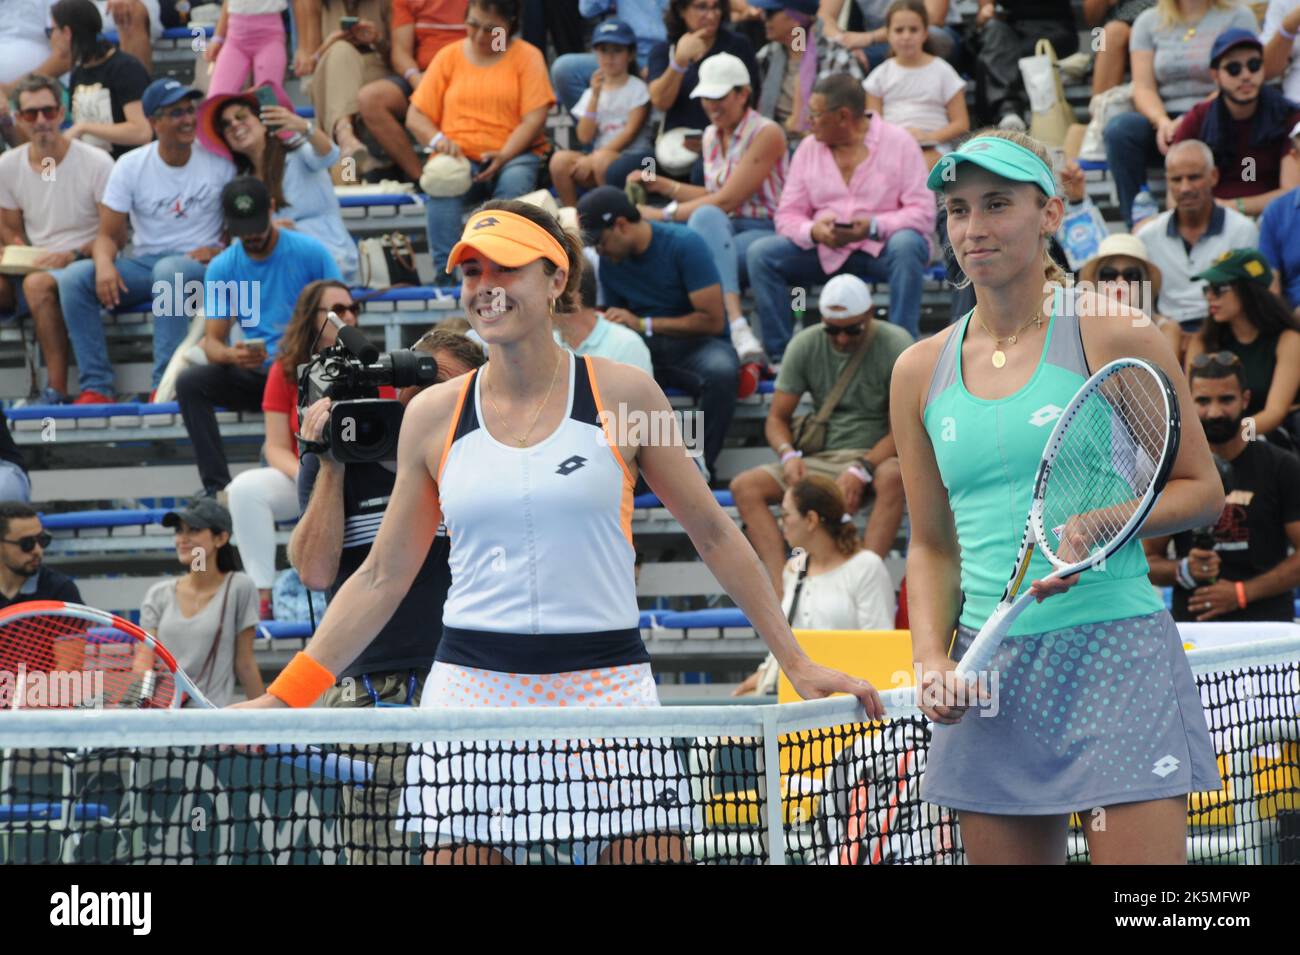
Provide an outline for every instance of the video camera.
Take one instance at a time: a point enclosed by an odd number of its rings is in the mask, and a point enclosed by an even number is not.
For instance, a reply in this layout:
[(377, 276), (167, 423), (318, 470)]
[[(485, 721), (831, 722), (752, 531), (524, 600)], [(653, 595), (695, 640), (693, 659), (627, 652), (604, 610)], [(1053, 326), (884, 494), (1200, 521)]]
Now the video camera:
[(378, 390), (382, 385), (397, 388), (431, 385), (437, 381), (439, 372), (436, 361), (432, 356), (407, 349), (381, 354), (360, 330), (344, 323), (331, 311), (326, 319), (338, 329), (336, 343), (298, 368), (299, 407), (304, 410), (323, 397), (331, 398), (330, 417), (318, 442), (300, 441), (301, 450), (322, 453), (329, 452), (334, 460), (345, 464), (383, 461), (395, 459), (403, 410), (400, 401), (378, 398)]

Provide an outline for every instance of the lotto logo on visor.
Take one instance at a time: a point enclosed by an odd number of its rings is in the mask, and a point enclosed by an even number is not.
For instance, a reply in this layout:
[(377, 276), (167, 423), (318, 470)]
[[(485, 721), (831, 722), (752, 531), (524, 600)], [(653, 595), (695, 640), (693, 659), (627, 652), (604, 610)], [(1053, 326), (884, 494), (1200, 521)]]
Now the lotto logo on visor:
[(494, 217), (486, 217), (481, 219), (472, 226), (472, 229), (476, 231), (483, 228), (495, 226), (499, 224), (499, 220)]

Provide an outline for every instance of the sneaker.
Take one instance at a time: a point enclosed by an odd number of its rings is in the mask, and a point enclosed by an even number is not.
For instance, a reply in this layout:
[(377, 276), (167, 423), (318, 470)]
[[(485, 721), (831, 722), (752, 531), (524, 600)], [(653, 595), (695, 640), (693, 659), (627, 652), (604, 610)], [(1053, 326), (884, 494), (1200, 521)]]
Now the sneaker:
[(114, 398), (92, 390), (83, 390), (79, 396), (72, 403), (76, 405), (111, 404), (117, 403)]
[(47, 386), (37, 395), (30, 396), (14, 403), (15, 408), (58, 405), (67, 404), (69, 400), (67, 396), (53, 388)]
[(754, 334), (747, 320), (743, 318), (733, 319), (730, 325), (730, 337), (742, 365), (750, 363), (764, 363), (764, 349)]
[(1022, 117), (1016, 113), (1012, 112), (1008, 112), (1001, 117), (997, 125), (997, 129), (1021, 132), (1026, 132), (1028, 127)]
[(743, 399), (747, 398), (755, 393), (762, 378), (762, 366), (756, 362), (749, 362), (741, 365), (739, 371), (737, 399)]
[(259, 605), (259, 620), (264, 621), (272, 621), (275, 619), (273, 613), (272, 601), (269, 596), (260, 598)]

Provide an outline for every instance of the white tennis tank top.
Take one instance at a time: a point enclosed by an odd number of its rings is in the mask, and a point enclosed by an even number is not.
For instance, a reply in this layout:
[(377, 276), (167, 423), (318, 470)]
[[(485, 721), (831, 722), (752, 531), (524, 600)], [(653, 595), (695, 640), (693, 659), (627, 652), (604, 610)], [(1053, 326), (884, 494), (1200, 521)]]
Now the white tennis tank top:
[(539, 444), (521, 449), (497, 441), (483, 424), (480, 374), (472, 371), (463, 385), (438, 473), (439, 497), (450, 540), (451, 585), (442, 617), (445, 627), (516, 634), (566, 634), (635, 629), (638, 621), (631, 522), (634, 481), (615, 444), (607, 438), (599, 416), (602, 408), (591, 361), (566, 352), (568, 399), (566, 415), (557, 429)]

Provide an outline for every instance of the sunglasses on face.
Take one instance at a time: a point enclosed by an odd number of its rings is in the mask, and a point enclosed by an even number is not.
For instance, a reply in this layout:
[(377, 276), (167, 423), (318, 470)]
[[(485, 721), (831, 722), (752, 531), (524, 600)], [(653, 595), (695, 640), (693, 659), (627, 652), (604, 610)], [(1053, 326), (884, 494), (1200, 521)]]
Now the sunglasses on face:
[(1146, 277), (1144, 272), (1141, 268), (1135, 267), (1119, 270), (1112, 267), (1102, 267), (1097, 274), (1100, 282), (1113, 282), (1121, 278), (1126, 282), (1131, 283), (1143, 281)]
[(16, 111), (19, 118), (26, 122), (35, 122), (39, 117), (48, 120), (53, 120), (57, 118), (61, 110), (59, 105), (21, 109)]
[(1207, 283), (1203, 290), (1203, 294), (1207, 297), (1219, 297), (1223, 295), (1226, 290), (1231, 287), (1227, 285), (1218, 283)]
[(852, 325), (842, 326), (834, 326), (823, 322), (823, 329), (829, 336), (834, 337), (841, 335), (856, 336), (862, 333), (866, 323), (860, 322)]
[(1225, 368), (1229, 368), (1241, 364), (1240, 358), (1234, 353), (1227, 351), (1220, 351), (1213, 353), (1203, 353), (1193, 357), (1192, 364), (1193, 369), (1202, 369), (1212, 364)]
[(245, 109), (241, 109), (229, 115), (221, 120), (218, 125), (221, 132), (225, 132), (238, 123), (246, 122), (254, 117), (251, 110)]
[(317, 309), (318, 312), (328, 312), (332, 311), (341, 316), (345, 314), (350, 314), (355, 317), (359, 317), (361, 313), (361, 305), (355, 304), (342, 304), (331, 306), (323, 306)]
[(1252, 57), (1244, 62), (1240, 61), (1235, 61), (1225, 64), (1221, 67), (1228, 75), (1234, 78), (1238, 77), (1244, 69), (1252, 73), (1256, 73), (1261, 70), (1263, 63), (1262, 58), (1258, 57)]
[(17, 546), (25, 553), (31, 553), (38, 545), (43, 549), (47, 548), (54, 538), (47, 532), (43, 532), (37, 535), (31, 535), (16, 539), (3, 539), (4, 543), (12, 544)]

